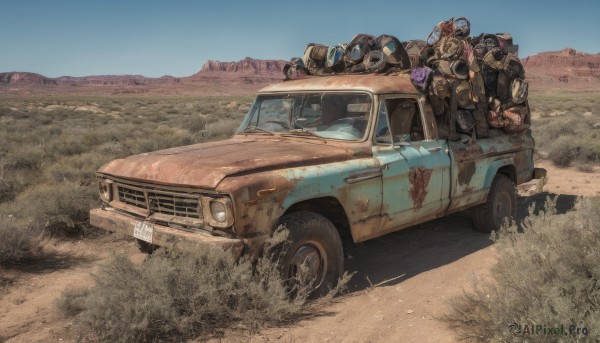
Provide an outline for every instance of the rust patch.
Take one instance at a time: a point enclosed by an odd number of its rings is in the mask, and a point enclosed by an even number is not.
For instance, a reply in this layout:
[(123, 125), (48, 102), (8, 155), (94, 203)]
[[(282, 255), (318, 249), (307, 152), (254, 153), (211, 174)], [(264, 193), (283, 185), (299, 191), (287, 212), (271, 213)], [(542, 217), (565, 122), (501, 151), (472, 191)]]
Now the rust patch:
[(475, 162), (471, 160), (463, 163), (458, 163), (458, 183), (461, 185), (468, 185), (476, 171), (476, 167)]
[[(128, 179), (156, 184), (180, 186), (184, 185), (191, 188), (215, 189), (224, 178), (229, 177), (256, 174), (262, 172), (324, 164), (348, 160), (348, 150), (343, 146), (334, 146), (330, 144), (313, 144), (289, 140), (242, 139), (237, 137), (226, 140), (185, 146), (131, 156), (124, 159), (113, 160), (100, 168), (99, 173)], [(258, 191), (269, 187), (254, 189), (254, 195)]]
[(355, 203), (355, 207), (358, 212), (364, 212), (368, 211), (370, 199), (357, 199)]
[(417, 209), (422, 207), (424, 199), (427, 194), (427, 187), (431, 177), (432, 170), (419, 167), (417, 168), (411, 168), (409, 175), (409, 182), (411, 183), (411, 187), (409, 191), (410, 196), (413, 202), (413, 208)]
[(478, 143), (473, 143), (468, 145), (453, 143), (451, 145), (455, 158), (459, 162), (475, 159), (484, 153), (483, 149)]

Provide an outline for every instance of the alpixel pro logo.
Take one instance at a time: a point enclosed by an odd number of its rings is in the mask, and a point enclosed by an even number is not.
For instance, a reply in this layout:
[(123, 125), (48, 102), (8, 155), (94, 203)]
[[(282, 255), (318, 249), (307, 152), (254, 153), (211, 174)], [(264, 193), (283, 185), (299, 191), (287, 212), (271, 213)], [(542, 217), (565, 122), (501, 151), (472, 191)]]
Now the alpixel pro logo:
[(509, 330), (513, 335), (518, 336), (535, 335), (558, 336), (580, 336), (578, 335), (587, 336), (589, 333), (589, 329), (586, 327), (578, 326), (573, 324), (566, 326), (565, 325), (551, 326), (536, 324), (531, 324), (523, 325), (513, 322), (508, 326)]

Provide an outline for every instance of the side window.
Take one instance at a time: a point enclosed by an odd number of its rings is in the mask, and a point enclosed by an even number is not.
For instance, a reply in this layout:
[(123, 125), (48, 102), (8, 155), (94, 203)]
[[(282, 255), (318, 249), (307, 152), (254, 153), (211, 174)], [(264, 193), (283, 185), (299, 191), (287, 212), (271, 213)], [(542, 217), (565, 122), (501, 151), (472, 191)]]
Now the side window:
[(386, 144), (391, 144), (392, 142), (389, 127), (387, 108), (385, 100), (381, 100), (379, 110), (377, 121), (377, 125), (375, 133), (375, 139), (377, 143)]
[(418, 106), (416, 100), (410, 99), (387, 99), (386, 103), (389, 114), (390, 130), (393, 142), (407, 142), (424, 140), (424, 132)]

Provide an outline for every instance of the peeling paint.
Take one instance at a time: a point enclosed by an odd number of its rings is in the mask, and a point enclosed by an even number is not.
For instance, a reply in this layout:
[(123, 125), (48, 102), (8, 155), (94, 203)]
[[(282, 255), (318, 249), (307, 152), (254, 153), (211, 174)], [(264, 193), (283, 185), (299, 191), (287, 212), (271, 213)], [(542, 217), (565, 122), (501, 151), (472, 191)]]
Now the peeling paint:
[(411, 198), (413, 202), (413, 208), (417, 209), (422, 207), (424, 199), (427, 194), (427, 187), (432, 174), (432, 170), (420, 167), (416, 168), (411, 168), (409, 175), (409, 181), (411, 185), (409, 192)]
[(355, 203), (355, 207), (358, 212), (364, 212), (368, 211), (370, 199), (366, 198), (368, 199), (357, 199)]
[(476, 166), (475, 161), (471, 160), (466, 162), (460, 163), (458, 163), (458, 173), (457, 178), (459, 185), (468, 185), (476, 171)]

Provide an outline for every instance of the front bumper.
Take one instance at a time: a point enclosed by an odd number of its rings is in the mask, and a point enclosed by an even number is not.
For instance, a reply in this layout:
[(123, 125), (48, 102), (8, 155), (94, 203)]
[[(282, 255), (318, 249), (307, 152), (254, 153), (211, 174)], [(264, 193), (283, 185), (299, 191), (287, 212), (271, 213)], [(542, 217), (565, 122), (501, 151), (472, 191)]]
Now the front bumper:
[[(214, 236), (207, 234), (188, 232), (153, 223), (152, 243), (169, 249), (184, 250), (198, 249), (203, 247), (218, 246), (226, 250), (230, 250), (235, 257), (241, 256), (244, 250), (244, 244), (243, 240)], [(117, 212), (100, 208), (90, 210), (90, 225), (112, 232), (116, 232), (133, 237), (134, 227), (139, 220), (122, 214)]]

